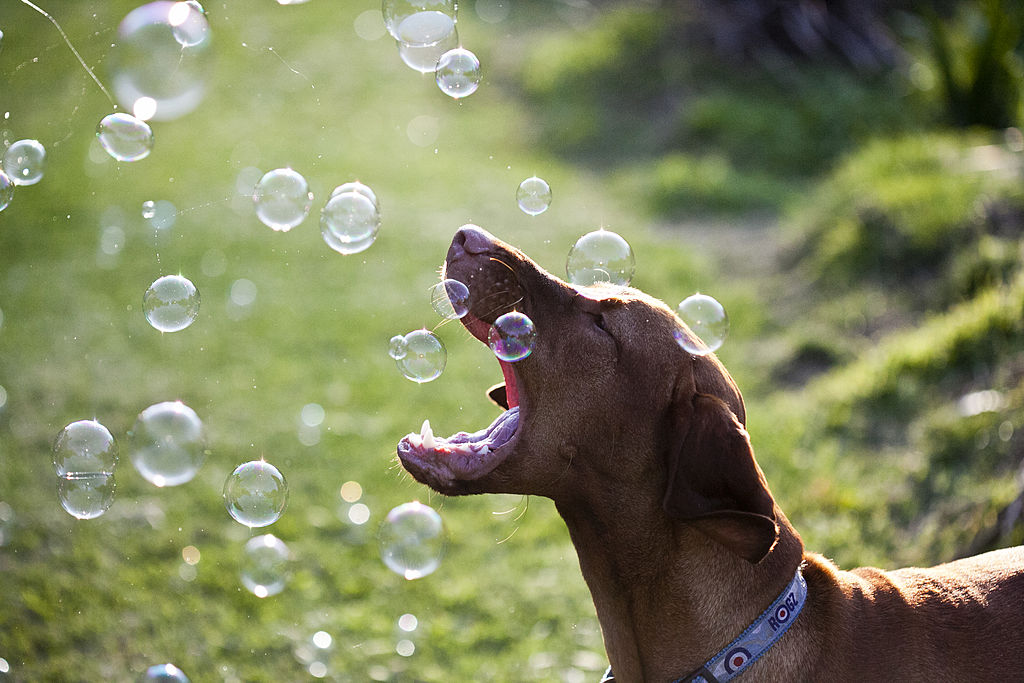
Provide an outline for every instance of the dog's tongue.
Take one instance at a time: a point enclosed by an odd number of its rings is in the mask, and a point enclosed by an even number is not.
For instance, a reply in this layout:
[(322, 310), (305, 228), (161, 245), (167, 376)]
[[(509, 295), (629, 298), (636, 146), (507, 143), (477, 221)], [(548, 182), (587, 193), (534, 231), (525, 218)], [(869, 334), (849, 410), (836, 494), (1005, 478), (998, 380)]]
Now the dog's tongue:
[[(511, 364), (499, 359), (499, 361), (505, 382), (507, 404), (510, 409), (519, 405), (518, 387)], [(471, 314), (467, 314), (461, 320), (463, 324), (470, 333), (485, 344), (489, 344), (488, 337), (491, 325)]]

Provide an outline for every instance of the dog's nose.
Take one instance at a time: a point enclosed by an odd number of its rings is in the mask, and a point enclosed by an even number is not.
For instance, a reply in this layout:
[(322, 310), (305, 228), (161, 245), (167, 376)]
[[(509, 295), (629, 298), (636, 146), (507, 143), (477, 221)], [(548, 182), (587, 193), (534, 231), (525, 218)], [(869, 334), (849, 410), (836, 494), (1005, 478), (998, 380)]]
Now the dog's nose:
[(452, 255), (457, 256), (466, 253), (473, 255), (485, 253), (494, 247), (496, 240), (491, 234), (475, 225), (469, 224), (459, 229), (453, 238), (452, 247)]

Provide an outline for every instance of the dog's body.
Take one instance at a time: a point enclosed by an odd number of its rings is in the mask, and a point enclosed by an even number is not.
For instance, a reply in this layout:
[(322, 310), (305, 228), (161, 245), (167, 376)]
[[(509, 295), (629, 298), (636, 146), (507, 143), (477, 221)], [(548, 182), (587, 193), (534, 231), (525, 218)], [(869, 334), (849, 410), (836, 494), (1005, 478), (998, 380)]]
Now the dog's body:
[(685, 353), (674, 336), (689, 333), (665, 305), (633, 289), (613, 288), (577, 290), (545, 272), (519, 251), (468, 225), (457, 233), (447, 257), (447, 276), (469, 285), (471, 313), (462, 322), (482, 341), (495, 317), (514, 308), (533, 318), (539, 342), (530, 357), (515, 364), (502, 363), (506, 391), (493, 394), (509, 408), (488, 430), (441, 439), (430, 434), (408, 435), (399, 445), (399, 458), (416, 479), (445, 494), (500, 492), (542, 495), (553, 499), (568, 528), (595, 604), (616, 683), (676, 681), (696, 671), (758, 619), (800, 571), (807, 585), (806, 605), (778, 641), (744, 670), (752, 680), (787, 681), (1024, 680), (1024, 547), (1007, 549), (927, 569), (841, 571), (823, 557), (805, 551), (801, 539), (772, 498), (744, 430), (745, 411), (738, 388), (716, 358)]

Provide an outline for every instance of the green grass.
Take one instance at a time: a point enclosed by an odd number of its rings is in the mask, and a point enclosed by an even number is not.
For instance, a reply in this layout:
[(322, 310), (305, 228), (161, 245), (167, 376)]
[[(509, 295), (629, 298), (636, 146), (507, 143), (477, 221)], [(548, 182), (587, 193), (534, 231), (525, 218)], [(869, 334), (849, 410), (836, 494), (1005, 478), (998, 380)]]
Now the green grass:
[[(328, 631), (327, 677), (343, 681), (596, 681), (604, 662), (600, 633), (567, 533), (549, 501), (508, 496), (443, 499), (414, 483), (394, 462), (394, 444), (428, 417), (440, 433), (481, 426), (496, 414), (482, 394), (500, 375), (489, 352), (454, 323), (437, 327), (450, 355), (442, 378), (421, 386), (403, 379), (385, 353), (390, 336), (438, 323), (427, 296), (455, 229), (471, 221), (514, 243), (558, 275), (572, 241), (600, 225), (622, 233), (637, 253), (636, 285), (673, 305), (698, 289), (718, 297), (730, 312), (733, 332), (720, 354), (746, 394), (751, 435), (773, 490), (809, 545), (845, 562), (890, 566), (951, 558), (1016, 494), (1013, 473), (1024, 428), (1019, 363), (1021, 304), (1019, 193), (943, 169), (942, 149), (969, 150), (975, 138), (947, 135), (876, 144), (849, 155), (821, 181), (810, 171), (796, 184), (782, 130), (760, 159), (736, 156), (770, 121), (746, 125), (738, 104), (757, 109), (759, 98), (708, 90), (683, 122), (709, 143), (652, 161), (642, 155), (604, 165), (576, 165), (538, 131), (617, 112), (585, 91), (543, 103), (534, 96), (564, 74), (536, 69), (554, 49), (588, 54), (605, 73), (602, 87), (619, 82), (621, 59), (658, 35), (657, 25), (598, 24), (593, 45), (541, 4), (517, 4), (505, 25), (480, 23), (468, 3), (459, 17), (460, 38), (484, 63), (485, 81), (473, 96), (455, 103), (401, 63), (391, 39), (364, 41), (351, 29), (363, 3), (208, 3), (217, 55), (206, 100), (196, 113), (154, 126), (157, 144), (148, 160), (119, 166), (96, 151), (92, 130), (110, 107), (48, 22), (18, 2), (6, 0), (0, 9), (3, 139), (38, 138), (49, 150), (44, 181), (19, 190), (0, 218), (0, 382), (8, 398), (0, 413), (0, 652), (11, 668), (0, 680), (138, 680), (148, 665), (172, 661), (194, 680), (308, 680), (312, 634)], [(244, 590), (238, 577), (241, 548), (251, 533), (229, 518), (220, 499), (224, 479), (238, 463), (262, 457), (279, 466), (290, 483), (290, 506), (269, 530), (287, 542), (296, 560), (285, 592), (262, 601)], [(50, 458), (51, 443), (65, 423), (95, 416), (123, 445), (114, 505), (99, 519), (78, 522), (59, 508)], [(178, 398), (196, 410), (209, 430), (211, 455), (194, 481), (158, 490), (135, 473), (124, 446), (137, 413), (152, 403)], [(375, 531), (389, 508), (414, 498), (438, 507), (451, 533), (447, 556), (435, 575), (408, 583), (379, 561)], [(322, 244), (315, 215), (332, 187), (355, 177), (375, 188), (385, 220), (376, 244), (360, 255), (342, 257)], [(287, 234), (259, 224), (236, 185), (240, 172), (289, 165), (306, 175), (317, 198), (310, 219)], [(101, 79), (118, 21), (135, 3), (90, 1), (49, 7)], [(199, 318), (185, 331), (160, 335), (141, 315), (142, 292), (158, 275), (180, 272), (194, 280), (203, 298)], [(794, 262), (774, 265), (730, 218), (678, 227), (663, 216), (756, 211), (759, 226), (788, 201), (798, 207), (763, 239), (796, 243)], [(923, 256), (934, 291), (855, 266), (863, 256), (904, 264), (902, 249), (945, 256), (939, 265)], [(530, 218), (514, 205), (516, 185), (534, 173), (550, 181), (555, 199), (547, 213)], [(964, 417), (955, 408), (963, 393), (997, 388), (1006, 400), (1000, 410)], [(158, 237), (139, 213), (145, 200), (168, 200), (179, 209), (174, 227)], [(359, 480), (372, 516), (367, 526), (351, 526), (338, 488)], [(315, 401), (327, 412), (318, 443), (303, 446), (298, 437), (300, 410)], [(803, 81), (798, 128), (830, 117), (819, 105), (833, 89), (816, 90)], [(256, 284), (257, 302), (242, 316), (227, 303), (232, 283), (242, 277)], [(398, 617), (410, 611), (420, 619), (412, 657), (397, 655)], [(865, 202), (886, 218), (888, 243), (863, 240)], [(124, 247), (114, 256), (100, 255), (100, 232), (113, 224), (124, 230)], [(438, 134), (422, 147), (406, 135), (414, 118)], [(193, 569), (182, 560), (186, 545), (202, 554)], [(661, 62), (674, 75), (693, 65)], [(615, 52), (593, 48), (622, 39)], [(844, 287), (826, 286), (838, 271)]]

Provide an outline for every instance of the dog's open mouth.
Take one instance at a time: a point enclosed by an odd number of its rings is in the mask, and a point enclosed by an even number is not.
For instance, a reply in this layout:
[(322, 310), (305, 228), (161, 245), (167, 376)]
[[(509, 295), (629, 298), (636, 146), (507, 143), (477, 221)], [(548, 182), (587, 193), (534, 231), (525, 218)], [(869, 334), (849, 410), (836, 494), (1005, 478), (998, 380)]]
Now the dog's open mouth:
[[(521, 413), (519, 390), (514, 368), (511, 363), (499, 360), (505, 382), (503, 393), (500, 385), (491, 391), (492, 399), (508, 408), (487, 427), (472, 433), (461, 431), (446, 438), (434, 435), (428, 420), (424, 421), (420, 432), (407, 434), (398, 444), (398, 454), (405, 468), (419, 480), (435, 488), (448, 489), (463, 481), (473, 481), (488, 474), (504, 461), (510, 451), (509, 446), (517, 437)], [(486, 343), (490, 324), (468, 313), (461, 321), (474, 337)]]

